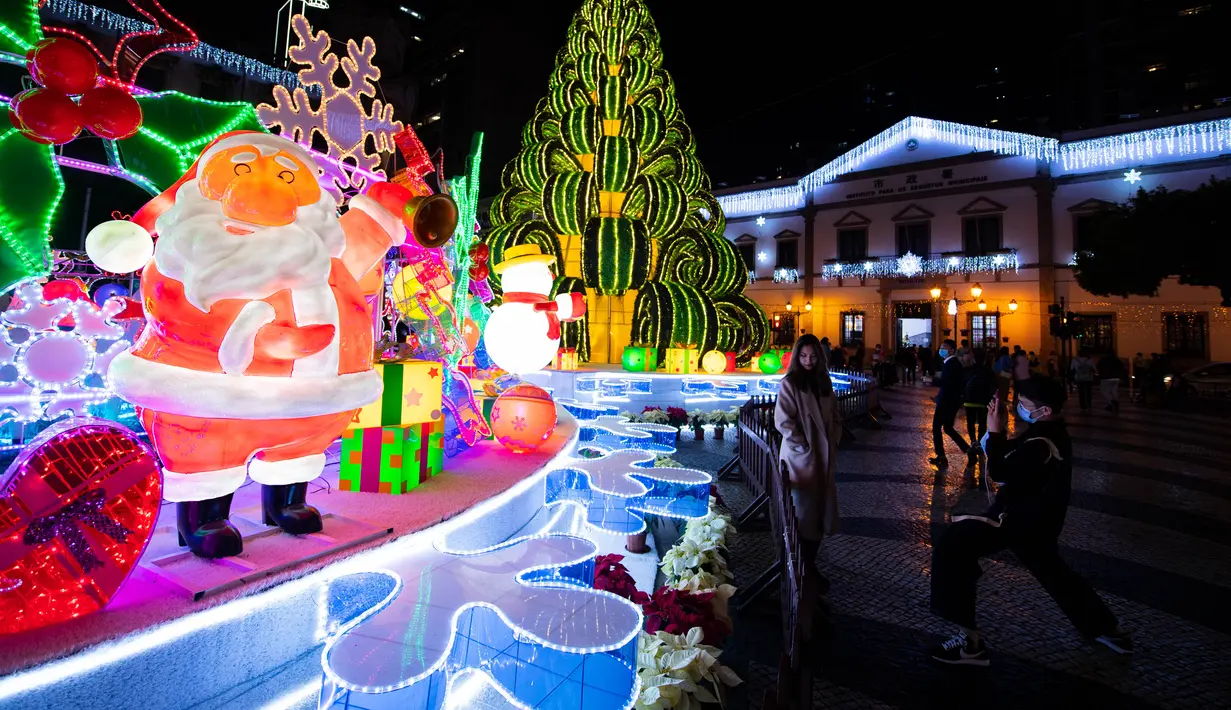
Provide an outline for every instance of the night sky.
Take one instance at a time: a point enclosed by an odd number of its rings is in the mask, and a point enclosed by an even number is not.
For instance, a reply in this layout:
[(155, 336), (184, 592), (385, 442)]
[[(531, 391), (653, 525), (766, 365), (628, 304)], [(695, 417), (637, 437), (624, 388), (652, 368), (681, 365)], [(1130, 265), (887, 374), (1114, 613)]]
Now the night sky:
[[(743, 3), (736, 12), (717, 10), (710, 0), (652, 0), (648, 5), (661, 33), (666, 66), (675, 78), (680, 103), (698, 139), (699, 155), (715, 182), (745, 182), (756, 176), (775, 178), (777, 169), (799, 174), (805, 166), (801, 155), (782, 152), (795, 141), (816, 159), (830, 159), (832, 149), (817, 143), (849, 129), (850, 116), (838, 116), (826, 103), (850, 71), (873, 63), (930, 81), (954, 65), (976, 60), (970, 53), (983, 44), (985, 30), (1003, 23), (991, 13), (1008, 13), (984, 6), (975, 17), (953, 2), (943, 12), (915, 6), (899, 12), (874, 3)], [(484, 194), (498, 190), (498, 170), (518, 149), (520, 128), (546, 90), (548, 76), (579, 0), (540, 0), (529, 3), (446, 2), (445, 9), (465, 15), (472, 47), (482, 53), (478, 98), (463, 121), (450, 117), (448, 142), (465, 145), (473, 128), (487, 132)], [(191, 3), (168, 0), (171, 7), (209, 43), (263, 59), (272, 50), (276, 1), (256, 0)], [(390, 37), (390, 29), (375, 18), (366, 24), (345, 21), (346, 9), (372, 12), (355, 0), (333, 0), (334, 9), (308, 13), (325, 28), (332, 22)], [(124, 11), (123, 0), (108, 0), (100, 4)], [(860, 126), (856, 131), (871, 134), (887, 125)], [(405, 2), (430, 14), (432, 3)], [(943, 34), (963, 31), (968, 35), (956, 42)], [(408, 58), (400, 73), (415, 73), (415, 65)], [(392, 60), (379, 41), (377, 59)], [(399, 2), (367, 3), (378, 10)], [(387, 79), (400, 72), (386, 63)]]
[[(1091, 0), (1041, 0), (1031, 3), (948, 2), (938, 9), (918, 4), (785, 2), (741, 3), (735, 11), (719, 10), (713, 0), (647, 0), (662, 38), (665, 65), (675, 80), (679, 102), (697, 139), (698, 155), (717, 188), (804, 175), (907, 116), (914, 115), (1042, 135), (1198, 108), (1196, 104), (1230, 94), (1216, 17), (1177, 21), (1176, 3), (1134, 0), (1108, 4)], [(446, 177), (458, 174), (473, 131), (486, 132), (482, 195), (498, 192), (500, 170), (519, 150), (521, 129), (542, 97), (571, 18), (582, 0), (538, 0), (518, 3), (477, 0), (331, 0), (332, 9), (307, 11), (314, 25), (340, 40), (371, 35), (377, 40), (377, 63), (384, 72), (380, 85), (401, 120), (413, 123), (433, 108), (415, 89), (448, 68), (450, 96), (439, 136), (424, 139), (430, 148), (445, 146)], [(280, 0), (166, 0), (166, 5), (198, 33), (202, 41), (273, 64), (274, 28)], [(466, 45), (471, 75), (459, 75), (460, 64), (431, 67), (429, 57), (458, 44)], [(94, 4), (134, 17), (124, 0), (90, 0)], [(399, 4), (424, 12), (427, 24), (408, 19)], [(1142, 68), (1166, 61), (1169, 71), (1146, 75)], [(1093, 27), (1102, 35), (1099, 46), (1087, 42)], [(1108, 85), (1089, 85), (1086, 77), (1103, 77)], [(424, 43), (410, 42), (409, 34), (423, 35)]]

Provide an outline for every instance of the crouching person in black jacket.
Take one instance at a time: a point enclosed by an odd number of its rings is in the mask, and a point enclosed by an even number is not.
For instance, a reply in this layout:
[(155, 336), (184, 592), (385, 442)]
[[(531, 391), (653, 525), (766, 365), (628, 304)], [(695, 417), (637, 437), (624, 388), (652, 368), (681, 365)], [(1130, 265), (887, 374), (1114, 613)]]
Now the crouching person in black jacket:
[(1061, 559), (1057, 542), (1064, 525), (1070, 495), (1072, 468), (1072, 442), (1060, 413), (1067, 395), (1062, 384), (1037, 374), (1022, 383), (1017, 414), (1029, 424), (1024, 434), (1007, 440), (1005, 414), (994, 397), (989, 407), (988, 433), (984, 438), (989, 477), (1000, 484), (994, 505), (982, 515), (956, 517), (934, 545), (931, 586), (931, 608), (937, 615), (958, 625), (961, 631), (932, 651), (933, 658), (944, 663), (988, 666), (989, 656), (975, 623), (976, 583), (982, 571), (978, 559), (1009, 549), (1057, 603), (1079, 632), (1121, 653), (1132, 653), (1131, 639), (1090, 585)]

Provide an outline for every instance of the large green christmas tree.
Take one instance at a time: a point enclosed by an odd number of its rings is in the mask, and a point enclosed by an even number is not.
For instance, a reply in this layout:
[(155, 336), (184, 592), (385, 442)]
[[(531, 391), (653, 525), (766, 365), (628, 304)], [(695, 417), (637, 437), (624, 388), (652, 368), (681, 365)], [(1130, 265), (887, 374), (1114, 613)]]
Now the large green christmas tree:
[[(493, 227), (485, 236), (497, 264), (508, 247), (532, 242), (557, 259), (556, 293), (576, 292), (588, 295), (589, 315), (582, 321), (565, 324), (563, 346), (577, 348), (581, 360), (618, 363), (625, 344), (647, 345), (663, 349), (684, 343), (701, 350), (735, 351), (742, 366), (767, 345), (769, 330), (761, 308), (743, 293), (749, 275), (736, 249), (723, 235), (725, 215), (710, 191), (710, 180), (697, 158), (694, 137), (677, 104), (672, 76), (663, 68), (659, 35), (642, 0), (587, 0), (571, 21), (567, 45), (558, 53), (547, 95), (523, 130), (523, 148), (502, 172), (502, 192), (489, 211)], [(492, 275), (491, 284), (499, 292), (499, 277)]]

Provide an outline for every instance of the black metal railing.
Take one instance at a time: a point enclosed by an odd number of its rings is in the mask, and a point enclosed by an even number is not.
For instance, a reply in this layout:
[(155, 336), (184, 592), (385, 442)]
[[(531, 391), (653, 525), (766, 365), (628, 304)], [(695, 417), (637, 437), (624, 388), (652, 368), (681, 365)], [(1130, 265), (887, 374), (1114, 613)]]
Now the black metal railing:
[(790, 490), (789, 474), (783, 462), (769, 479), (771, 529), (776, 548), (783, 634), (783, 643), (776, 686), (766, 692), (762, 708), (769, 710), (802, 710), (812, 707), (812, 685), (811, 654), (814, 601), (817, 596), (814, 560), (808, 560), (799, 534), (798, 523)]

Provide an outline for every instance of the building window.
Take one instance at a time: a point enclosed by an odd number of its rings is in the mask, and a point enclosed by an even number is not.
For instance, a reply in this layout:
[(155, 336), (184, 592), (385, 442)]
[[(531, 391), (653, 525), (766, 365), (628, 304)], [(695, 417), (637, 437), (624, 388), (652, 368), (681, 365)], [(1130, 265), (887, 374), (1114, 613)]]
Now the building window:
[(865, 227), (856, 229), (839, 229), (838, 234), (838, 259), (842, 262), (853, 262), (865, 260), (867, 256), (867, 231)]
[(966, 256), (983, 256), (1002, 249), (1001, 230), (1002, 220), (1000, 215), (965, 217), (963, 224), (964, 248)]
[(772, 324), (772, 334), (773, 346), (792, 347), (796, 339), (796, 327), (795, 314), (790, 312), (782, 313), (774, 313)]
[(1099, 215), (1095, 214), (1079, 214), (1074, 216), (1074, 252), (1087, 252), (1091, 251), (1097, 231)]
[(1096, 353), (1115, 353), (1115, 340), (1114, 315), (1092, 315), (1080, 314), (1080, 323), (1076, 331), (1075, 336), (1079, 341), (1081, 347), (1087, 348)]
[(969, 313), (969, 320), (970, 344), (976, 348), (997, 348), (999, 341), (999, 314)]
[(737, 244), (737, 248), (746, 267), (750, 271), (755, 270), (756, 266), (756, 247), (754, 243)]
[(1202, 313), (1193, 313), (1171, 312), (1164, 314), (1165, 336), (1165, 345), (1167, 353), (1174, 356), (1189, 357), (1205, 357), (1208, 328), (1206, 315)]
[(864, 321), (865, 313), (858, 311), (851, 311), (841, 313), (842, 324), (840, 345), (845, 346), (862, 344), (864, 339)]
[(897, 255), (902, 256), (909, 252), (925, 258), (930, 254), (930, 222), (901, 223), (897, 224)]
[(793, 238), (788, 240), (781, 240), (777, 242), (777, 258), (776, 269), (798, 269), (798, 241)]

